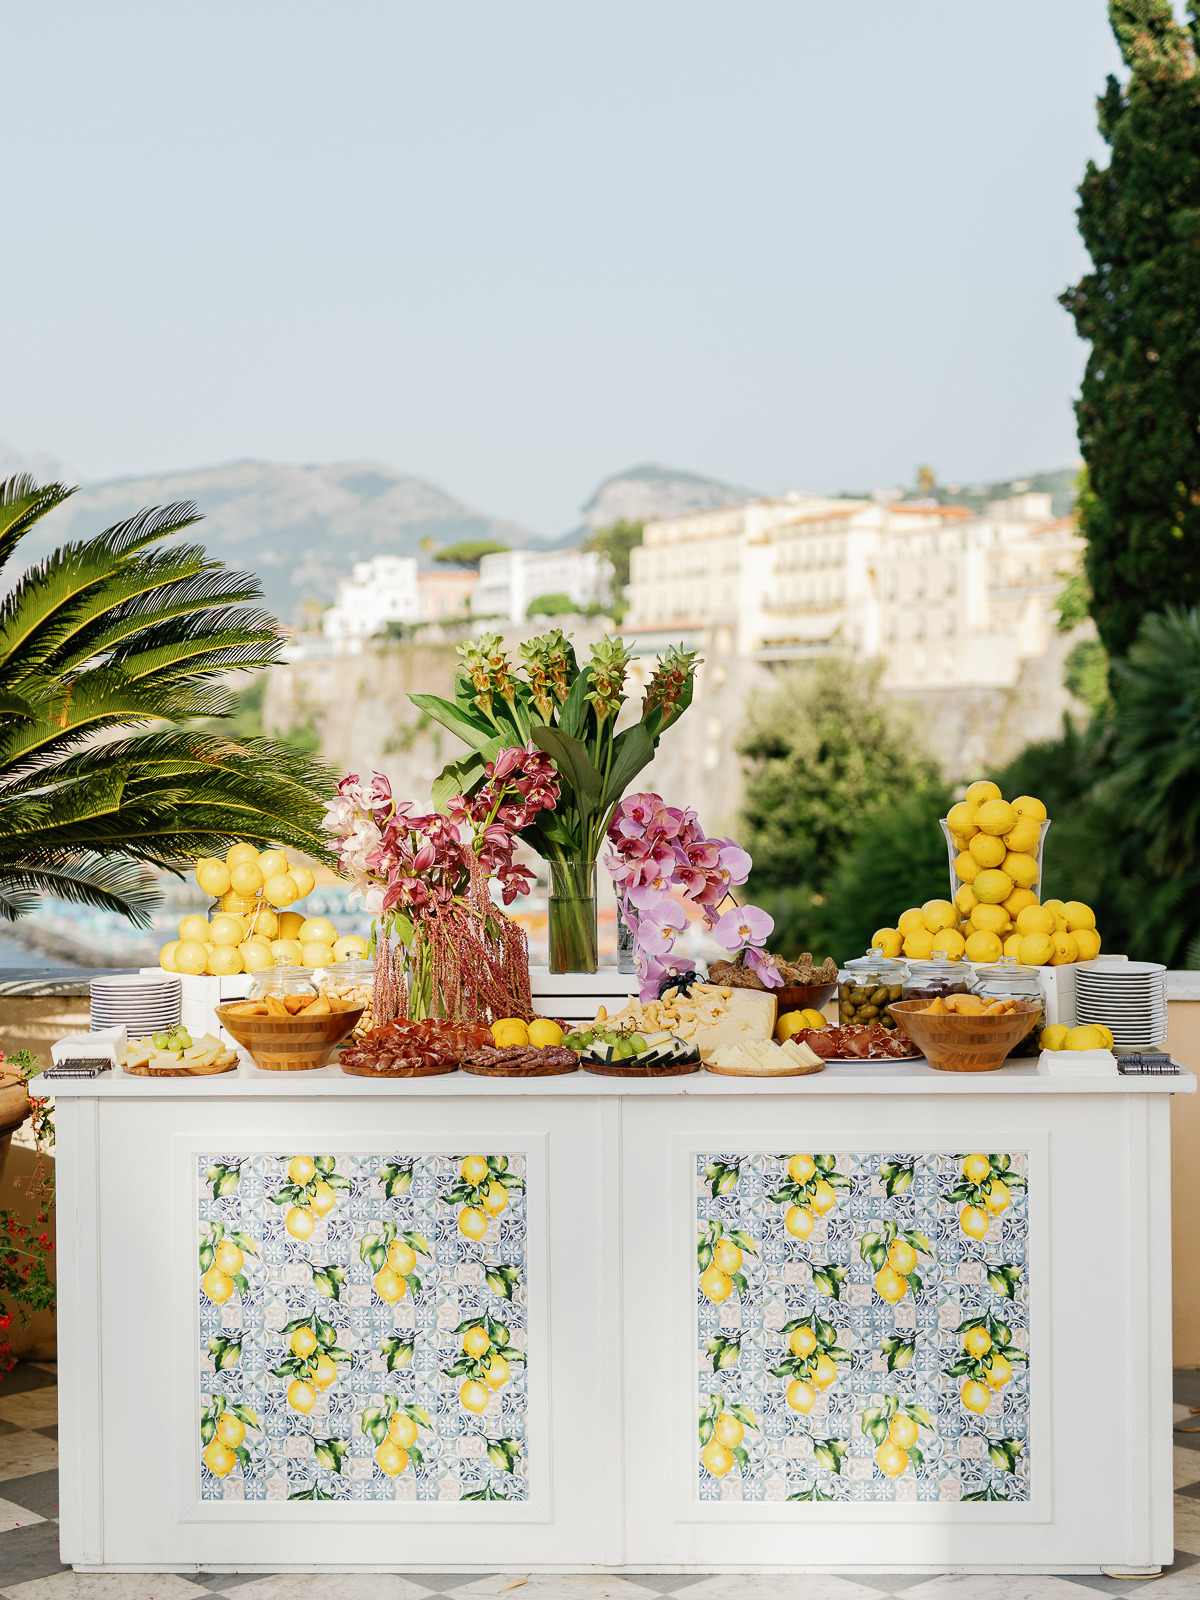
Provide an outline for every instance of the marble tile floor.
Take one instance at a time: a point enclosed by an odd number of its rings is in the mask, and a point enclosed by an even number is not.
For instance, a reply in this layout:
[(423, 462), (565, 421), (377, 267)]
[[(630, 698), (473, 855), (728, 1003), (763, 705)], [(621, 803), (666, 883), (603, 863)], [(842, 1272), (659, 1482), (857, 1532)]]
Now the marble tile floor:
[(438, 1572), (414, 1574), (187, 1574), (76, 1575), (58, 1560), (56, 1376), (54, 1365), (24, 1362), (0, 1381), (0, 1600), (206, 1600), (231, 1595), (238, 1600), (652, 1600), (658, 1596), (686, 1596), (688, 1600), (879, 1600), (890, 1595), (909, 1600), (1087, 1600), (1086, 1591), (1159, 1600), (1200, 1600), (1200, 1414), (1193, 1416), (1188, 1408), (1200, 1405), (1200, 1370), (1175, 1374), (1175, 1560), (1169, 1569), (1151, 1579), (1064, 1576), (862, 1574), (832, 1575), (530, 1575), (525, 1582), (508, 1574), (487, 1575)]

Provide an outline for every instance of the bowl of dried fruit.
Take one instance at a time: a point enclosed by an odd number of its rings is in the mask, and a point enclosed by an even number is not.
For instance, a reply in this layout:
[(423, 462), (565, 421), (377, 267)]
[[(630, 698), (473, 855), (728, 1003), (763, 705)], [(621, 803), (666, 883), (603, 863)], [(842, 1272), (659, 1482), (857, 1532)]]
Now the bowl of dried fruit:
[(351, 1034), (364, 1009), (362, 1003), (352, 1003), (321, 995), (287, 994), (234, 1002), (215, 1008), (222, 1027), (250, 1054), (258, 1068), (283, 1071), (316, 1069), (327, 1064), (337, 1049)]
[(992, 1071), (1002, 1067), (1008, 1054), (1041, 1015), (1040, 1003), (1012, 999), (988, 1001), (972, 994), (955, 994), (930, 1000), (912, 998), (892, 1003), (888, 1009), (902, 1031), (909, 1036), (934, 1069), (950, 1071)]
[(712, 983), (769, 992), (777, 999), (779, 1013), (807, 1009), (821, 1010), (833, 994), (837, 984), (838, 966), (831, 957), (819, 965), (814, 964), (811, 954), (806, 952), (792, 963), (777, 955), (770, 958), (782, 978), (782, 986), (769, 990), (755, 972), (742, 962), (718, 961), (709, 965), (709, 979)]

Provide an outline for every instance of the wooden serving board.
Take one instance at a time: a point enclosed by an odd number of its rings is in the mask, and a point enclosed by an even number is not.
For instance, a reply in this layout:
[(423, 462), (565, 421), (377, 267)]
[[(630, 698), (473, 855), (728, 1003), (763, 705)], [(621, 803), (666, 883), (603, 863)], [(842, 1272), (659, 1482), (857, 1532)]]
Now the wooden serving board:
[(472, 1065), (464, 1061), (460, 1065), (460, 1070), (475, 1075), (494, 1078), (530, 1078), (565, 1074), (579, 1070), (578, 1062), (574, 1065), (543, 1065), (519, 1066), (508, 1063), (499, 1063), (487, 1066)]
[(773, 1070), (752, 1070), (719, 1066), (710, 1061), (705, 1063), (705, 1070), (714, 1074), (737, 1077), (776, 1078), (815, 1074), (823, 1070), (824, 1063), (795, 1065)]
[(642, 1066), (627, 1060), (601, 1064), (580, 1063), (581, 1070), (597, 1075), (624, 1077), (653, 1078), (694, 1074), (700, 1070), (700, 1063), (674, 1064)]
[(178, 1066), (174, 1068), (153, 1068), (149, 1064), (136, 1066), (123, 1064), (123, 1071), (130, 1075), (149, 1076), (159, 1078), (175, 1078), (212, 1075), (220, 1074), (237, 1070), (238, 1062), (236, 1058), (232, 1063), (225, 1065), (216, 1065), (202, 1066), (198, 1065)]
[(338, 1059), (338, 1064), (345, 1073), (375, 1080), (418, 1078), (429, 1076), (448, 1075), (458, 1070), (457, 1064), (448, 1066), (438, 1065), (424, 1066), (400, 1069), (378, 1070), (350, 1065)]

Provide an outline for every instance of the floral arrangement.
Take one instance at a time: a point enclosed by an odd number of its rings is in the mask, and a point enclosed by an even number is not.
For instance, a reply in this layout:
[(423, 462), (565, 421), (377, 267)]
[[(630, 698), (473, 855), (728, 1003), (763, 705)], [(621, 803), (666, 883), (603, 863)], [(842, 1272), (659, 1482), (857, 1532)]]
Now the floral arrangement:
[(624, 701), (630, 655), (620, 637), (605, 638), (594, 644), (589, 661), (580, 667), (569, 639), (558, 629), (521, 644), (515, 666), (506, 654), (499, 634), (487, 634), (475, 642), (460, 645), (453, 701), (430, 695), (410, 695), (412, 703), (469, 745), (469, 755), (447, 765), (433, 786), (433, 804), (444, 811), (451, 795), (474, 796), (489, 780), (487, 774), (503, 749), (535, 747), (553, 760), (559, 786), (558, 804), (540, 809), (517, 832), (526, 845), (558, 868), (566, 882), (575, 873), (574, 895), (580, 905), (591, 904), (590, 951), (586, 927), (563, 924), (562, 935), (570, 948), (557, 951), (553, 908), (551, 923), (551, 965), (554, 970), (590, 970), (595, 968), (594, 901), (589, 887), (614, 807), (638, 774), (652, 760), (661, 733), (680, 717), (691, 702), (697, 654), (669, 647), (647, 686), (639, 720), (618, 733), (616, 725)]
[[(37, 1199), (37, 1212), (32, 1222), (26, 1222), (8, 1208), (0, 1207), (0, 1377), (16, 1364), (8, 1336), (15, 1320), (27, 1325), (32, 1312), (55, 1308), (56, 1288), (49, 1274), (49, 1259), (54, 1247), (47, 1232), (54, 1195), (53, 1183), (46, 1181), (41, 1164), (31, 1180), (30, 1196)], [(49, 1101), (35, 1098), (32, 1102), (32, 1127), (39, 1156), (55, 1142)], [(24, 1081), (40, 1070), (40, 1061), (32, 1052), (20, 1051), (0, 1059), (0, 1075), (16, 1071)]]
[[(560, 792), (551, 760), (531, 744), (501, 749), (485, 766), (483, 783), (472, 796), (454, 795), (443, 812), (419, 812), (413, 802), (395, 800), (387, 777), (377, 772), (366, 785), (354, 774), (343, 779), (333, 800), (326, 802), (323, 830), (331, 834), (341, 870), (354, 884), (353, 892), (377, 920), (373, 940), (376, 958), (375, 1018), (380, 1024), (402, 1014), (417, 1018), (440, 1015), (455, 1021), (511, 1016), (532, 1017), (526, 934), (493, 903), (488, 884), (496, 879), (505, 906), (529, 889), (533, 874), (513, 859), (518, 836), (542, 811), (553, 808)], [(407, 984), (396, 962), (407, 967)]]
[(616, 886), (623, 916), (633, 935), (633, 951), (642, 1001), (654, 997), (665, 979), (679, 975), (681, 968), (671, 960), (675, 939), (688, 923), (688, 915), (671, 890), (682, 890), (682, 899), (703, 909), (706, 926), (721, 946), (751, 967), (767, 988), (781, 985), (781, 974), (761, 946), (774, 927), (773, 919), (759, 907), (735, 905), (722, 913), (720, 909), (733, 888), (745, 883), (752, 867), (751, 856), (731, 838), (706, 838), (694, 811), (667, 806), (660, 795), (640, 792), (621, 801), (614, 810), (606, 833), (610, 847), (605, 863)]

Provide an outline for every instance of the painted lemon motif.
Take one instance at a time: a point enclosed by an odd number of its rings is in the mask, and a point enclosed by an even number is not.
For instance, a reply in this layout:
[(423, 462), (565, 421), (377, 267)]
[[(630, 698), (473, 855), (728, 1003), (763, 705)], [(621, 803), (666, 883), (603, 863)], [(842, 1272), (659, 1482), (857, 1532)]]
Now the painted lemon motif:
[(980, 1326), (968, 1330), (964, 1339), (964, 1348), (971, 1357), (979, 1359), (991, 1349), (993, 1342), (990, 1334), (985, 1327)]
[(812, 1233), (815, 1225), (815, 1219), (811, 1210), (805, 1206), (792, 1205), (787, 1211), (784, 1220), (785, 1229), (789, 1234), (802, 1240), (808, 1239)]
[(701, 1451), (701, 1458), (704, 1465), (711, 1474), (717, 1477), (723, 1476), (734, 1466), (735, 1458), (731, 1450), (714, 1434)]
[(729, 1412), (721, 1412), (716, 1418), (714, 1428), (715, 1437), (723, 1444), (730, 1449), (740, 1445), (744, 1436), (744, 1428), (739, 1419)]
[(978, 1185), (988, 1176), (991, 1170), (990, 1162), (987, 1155), (976, 1153), (967, 1155), (964, 1161), (962, 1170), (964, 1176), (970, 1183)]
[(979, 1240), (985, 1237), (989, 1229), (990, 1221), (987, 1211), (979, 1207), (973, 1206), (966, 1206), (960, 1216), (960, 1226), (963, 1233), (972, 1238)]
[(825, 1179), (819, 1179), (815, 1185), (811, 1202), (812, 1210), (819, 1215), (823, 1215), (833, 1208), (836, 1203), (836, 1195), (834, 1190)]
[(1001, 1353), (996, 1350), (985, 1364), (985, 1373), (987, 1384), (994, 1390), (998, 1390), (1008, 1382), (1012, 1374), (1011, 1362)]
[(311, 1181), (317, 1169), (314, 1160), (309, 1156), (294, 1156), (289, 1163), (288, 1175), (291, 1182), (298, 1187), (303, 1188)]
[(244, 1256), (242, 1250), (230, 1240), (222, 1239), (217, 1245), (214, 1255), (215, 1265), (228, 1275), (233, 1276), (241, 1272), (244, 1262)]
[(405, 1451), (416, 1442), (418, 1433), (416, 1424), (408, 1415), (402, 1412), (398, 1412), (391, 1417), (388, 1427), (388, 1436)]
[(388, 1248), (386, 1265), (401, 1278), (405, 1278), (414, 1271), (416, 1264), (416, 1254), (405, 1241), (397, 1239)]
[(817, 1340), (815, 1333), (811, 1327), (805, 1325), (795, 1329), (792, 1333), (789, 1343), (789, 1347), (792, 1354), (801, 1359), (805, 1358), (816, 1348)]
[(476, 1326), (466, 1330), (462, 1342), (464, 1352), (473, 1359), (479, 1359), (490, 1347), (491, 1341), (485, 1329), (481, 1326)]
[(464, 1181), (473, 1186), (478, 1186), (488, 1178), (490, 1169), (485, 1158), (477, 1155), (472, 1155), (464, 1159), (461, 1166), (461, 1174)]
[(898, 1445), (892, 1438), (888, 1436), (875, 1452), (875, 1460), (882, 1471), (891, 1478), (896, 1478), (904, 1472), (910, 1463), (907, 1450)]
[(216, 1435), (225, 1445), (234, 1450), (243, 1443), (245, 1436), (245, 1426), (233, 1412), (225, 1411), (217, 1421)]
[(786, 1392), (786, 1401), (789, 1407), (799, 1412), (806, 1414), (811, 1411), (816, 1401), (817, 1395), (816, 1391), (812, 1384), (804, 1380), (796, 1378), (790, 1383)]
[(889, 1304), (896, 1304), (903, 1298), (909, 1288), (907, 1278), (890, 1265), (884, 1265), (876, 1275), (874, 1285), (876, 1292)]
[(987, 1385), (971, 1378), (963, 1386), (961, 1393), (962, 1404), (969, 1410), (978, 1413), (986, 1411), (991, 1399), (991, 1392)]
[(406, 1280), (385, 1264), (376, 1275), (373, 1281), (374, 1292), (387, 1304), (393, 1305), (403, 1298), (407, 1291)]
[(318, 1359), (315, 1371), (312, 1379), (319, 1388), (326, 1389), (336, 1380), (338, 1375), (336, 1364), (326, 1352), (322, 1352)]
[(903, 1412), (898, 1412), (890, 1421), (888, 1429), (888, 1437), (905, 1451), (917, 1442), (918, 1428), (913, 1419)]
[(320, 1180), (314, 1186), (313, 1194), (309, 1204), (318, 1217), (323, 1217), (336, 1206), (336, 1196), (334, 1190), (325, 1180)]
[(312, 1211), (304, 1207), (294, 1206), (288, 1210), (285, 1222), (286, 1231), (299, 1241), (307, 1241), (314, 1231), (315, 1221)]
[(310, 1383), (301, 1379), (296, 1379), (289, 1386), (287, 1393), (287, 1403), (292, 1409), (305, 1414), (310, 1413), (317, 1399), (315, 1387)]
[(815, 1174), (816, 1166), (813, 1157), (809, 1154), (794, 1154), (790, 1160), (788, 1166), (788, 1176), (794, 1182), (802, 1186), (808, 1183)]
[(233, 1278), (214, 1263), (202, 1277), (201, 1286), (207, 1297), (216, 1304), (221, 1304), (228, 1300), (234, 1292), (236, 1287)]
[(488, 1218), (483, 1210), (473, 1207), (466, 1207), (459, 1213), (458, 1222), (459, 1231), (466, 1237), (476, 1241), (482, 1239), (488, 1227)]
[(837, 1376), (836, 1364), (824, 1351), (818, 1358), (811, 1374), (812, 1380), (819, 1388), (824, 1389), (836, 1380)]
[(402, 1448), (389, 1436), (384, 1439), (375, 1452), (375, 1461), (388, 1477), (396, 1477), (406, 1469), (409, 1459), (406, 1450)]
[(220, 1478), (226, 1475), (236, 1464), (237, 1458), (233, 1451), (218, 1437), (214, 1437), (204, 1449), (203, 1458), (210, 1471)]
[(490, 1392), (486, 1385), (475, 1380), (468, 1379), (462, 1386), (460, 1390), (460, 1401), (464, 1408), (475, 1413), (482, 1413), (486, 1408), (490, 1398)]
[(316, 1335), (311, 1327), (304, 1325), (295, 1329), (291, 1335), (290, 1344), (291, 1353), (301, 1359), (307, 1359), (317, 1347)]
[(889, 1247), (887, 1261), (900, 1275), (905, 1276), (914, 1270), (917, 1264), (917, 1253), (913, 1246), (903, 1239), (895, 1239)]
[(719, 1239), (713, 1250), (713, 1262), (721, 1271), (731, 1276), (742, 1268), (743, 1253), (738, 1246), (727, 1239)]
[(508, 1204), (508, 1192), (503, 1184), (494, 1181), (489, 1184), (482, 1197), (483, 1208), (489, 1216), (494, 1217), (502, 1213)]
[(1007, 1185), (1000, 1178), (994, 1178), (984, 1191), (984, 1206), (988, 1213), (994, 1216), (1001, 1214), (1009, 1206), (1011, 1199), (1011, 1194)]
[(510, 1374), (509, 1364), (498, 1352), (493, 1354), (488, 1363), (484, 1374), (485, 1382), (490, 1389), (497, 1390), (506, 1382)]
[(704, 1294), (715, 1303), (720, 1303), (727, 1299), (733, 1288), (732, 1279), (712, 1262), (701, 1275), (700, 1286)]

